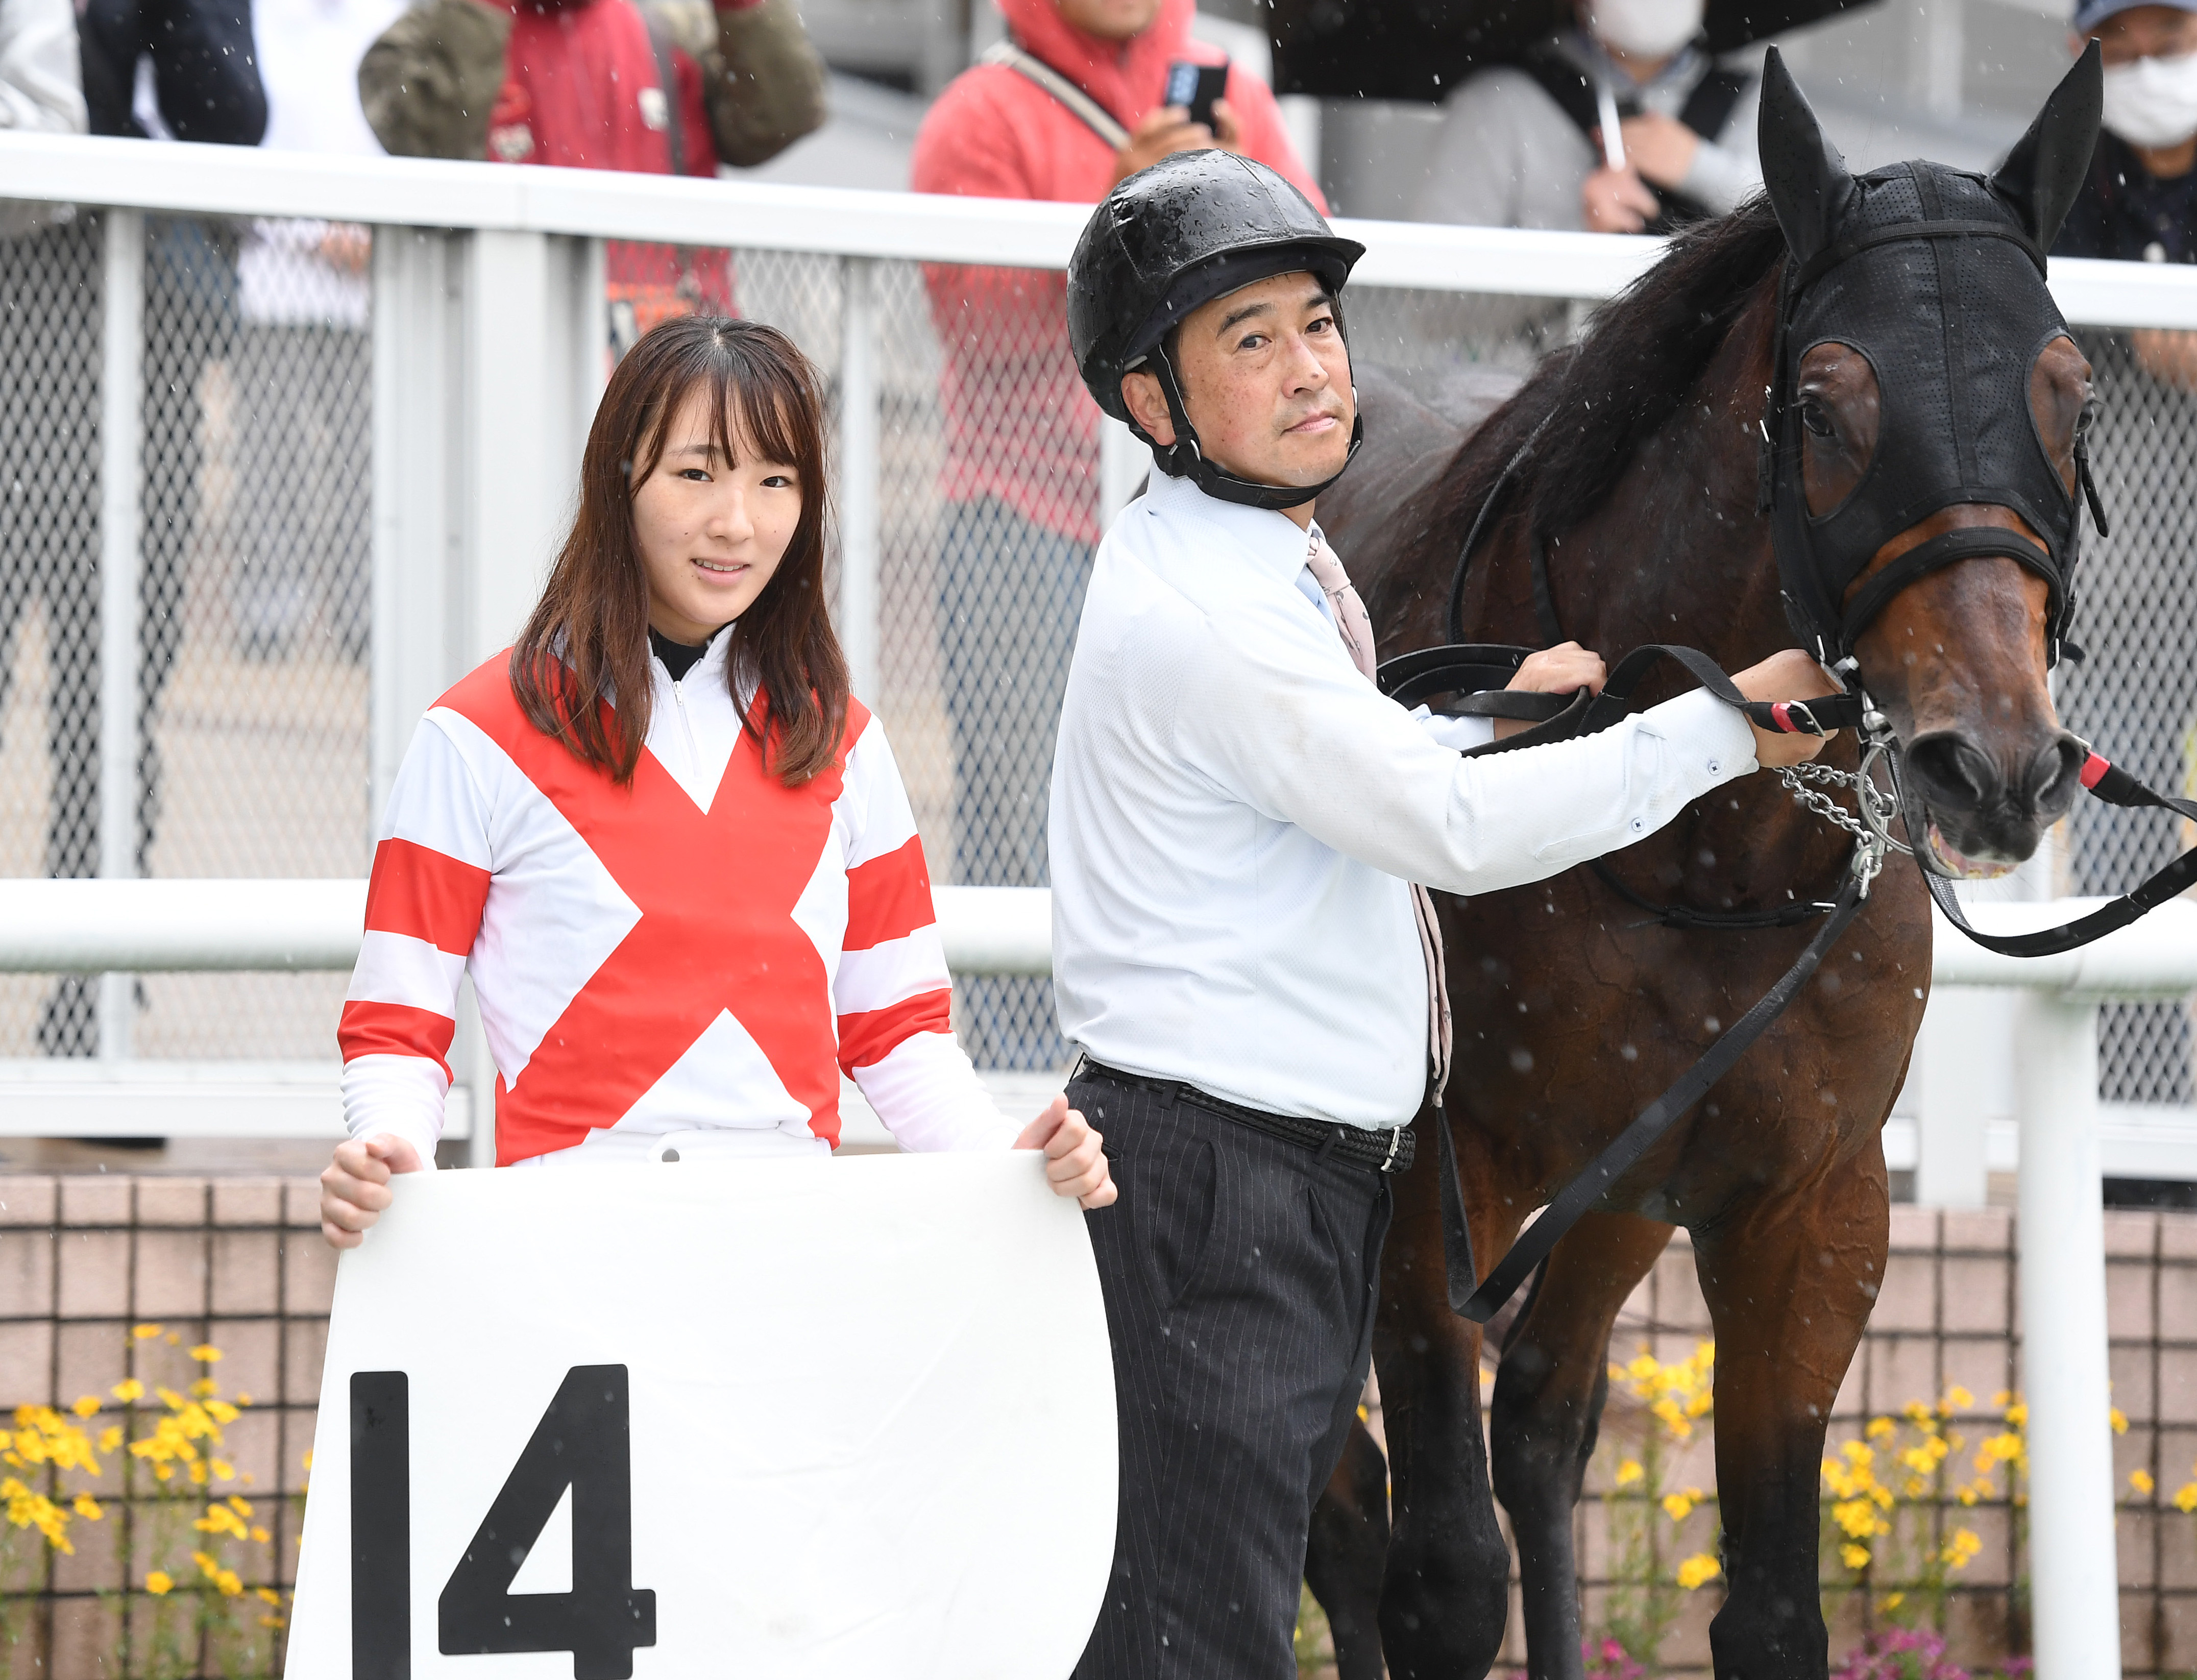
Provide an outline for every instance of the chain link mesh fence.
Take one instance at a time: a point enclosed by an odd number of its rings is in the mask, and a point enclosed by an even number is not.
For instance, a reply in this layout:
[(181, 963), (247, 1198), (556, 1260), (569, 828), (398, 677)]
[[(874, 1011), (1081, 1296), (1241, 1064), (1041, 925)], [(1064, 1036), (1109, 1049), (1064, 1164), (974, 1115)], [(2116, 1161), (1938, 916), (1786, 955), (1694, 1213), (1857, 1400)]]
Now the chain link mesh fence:
[[(371, 860), (368, 803), (372, 344), (368, 230), (325, 222), (148, 218), (145, 259), (139, 867), (156, 876), (360, 876)], [(1098, 422), (1066, 350), (1063, 278), (1056, 271), (879, 261), (872, 274), (881, 420), (878, 711), (890, 729), (936, 879), (968, 884), (1042, 885), (1054, 722), (1102, 514)], [(102, 222), (89, 215), (0, 245), (0, 374), (12, 397), (0, 420), (0, 874), (93, 874), (98, 866), (99, 436)], [(2079, 637), (2092, 653), (2061, 680), (2067, 723), (2157, 786), (2184, 788), (2197, 771), (2197, 584), (2181, 553), (2197, 520), (2197, 399), (2157, 374), (2146, 333), (2084, 331), (2104, 403), (2094, 455), (2115, 534), (2089, 542)], [(1579, 304), (1365, 287), (1348, 301), (1353, 348), (1432, 400), (1458, 382), (1484, 394), (1489, 373), (1520, 374), (1578, 327)], [(142, 1056), (327, 1059), (343, 976), (176, 975), (142, 980), (132, 1043)], [(843, 332), (844, 258), (735, 249), (728, 277), (739, 312), (788, 330), (836, 385)], [(2196, 1099), (2189, 1011), (2165, 1005), (2108, 1009), (2101, 1026), (2108, 1100), (2186, 1104)], [(977, 976), (961, 982), (956, 1018), (979, 1065), (1044, 1070), (1066, 1064), (1047, 981)], [(2189, 841), (2171, 824), (2084, 802), (2070, 825), (2064, 886), (2084, 894), (2124, 889)], [(90, 982), (46, 976), (0, 976), (0, 1056), (90, 1056), (98, 1046)]]

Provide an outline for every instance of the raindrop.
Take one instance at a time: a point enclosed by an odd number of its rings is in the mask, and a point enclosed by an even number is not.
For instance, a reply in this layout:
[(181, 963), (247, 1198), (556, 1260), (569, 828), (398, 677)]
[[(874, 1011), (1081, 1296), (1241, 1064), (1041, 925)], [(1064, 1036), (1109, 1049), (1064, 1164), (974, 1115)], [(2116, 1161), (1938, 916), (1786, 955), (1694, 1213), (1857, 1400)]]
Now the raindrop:
[(1706, 1029), (1713, 1034), (1721, 1030), (1721, 1023), (1718, 1017), (1711, 1016), (1704, 1018)]
[(1620, 1046), (1620, 1056), (1626, 1062), (1637, 1061), (1638, 1051), (1634, 1045), (1627, 1043)]
[(1530, 1051), (1520, 1046), (1510, 1052), (1510, 1063), (1514, 1070), (1522, 1074), (1530, 1071), (1533, 1064), (1533, 1058)]

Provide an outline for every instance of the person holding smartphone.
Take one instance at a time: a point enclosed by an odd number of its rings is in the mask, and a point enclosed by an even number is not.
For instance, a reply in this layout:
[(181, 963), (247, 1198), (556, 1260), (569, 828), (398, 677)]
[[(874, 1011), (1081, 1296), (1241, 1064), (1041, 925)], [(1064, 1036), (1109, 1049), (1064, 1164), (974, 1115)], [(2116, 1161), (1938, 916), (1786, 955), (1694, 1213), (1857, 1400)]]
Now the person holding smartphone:
[[(1036, 886), (1046, 883), (1046, 817), (1054, 732), (1077, 612), (1100, 529), (1098, 420), (1068, 353), (1063, 276), (1026, 269), (934, 264), (925, 277), (946, 360), (941, 395), (947, 430), (939, 577), (942, 682), (953, 736), (955, 853), (950, 878), (969, 884)], [(1176, 152), (1221, 148), (1267, 163), (1317, 202), (1319, 190), (1289, 141), (1271, 90), (1192, 36), (1193, 0), (997, 0), (1009, 38), (941, 94), (917, 136), (910, 182), (918, 192), (1094, 203), (1118, 181)], [(1045, 980), (979, 976), (965, 986), (964, 1031), (977, 1063), (1052, 1069), (1067, 1062)]]
[(658, 1161), (824, 1155), (838, 1145), (843, 1070), (907, 1150), (1042, 1149), (1053, 1190), (1095, 1208), (1115, 1197), (1099, 1137), (1060, 1098), (1020, 1132), (993, 1108), (951, 1031), (949, 982), (910, 806), (883, 728), (849, 692), (846, 665), (825, 608), (824, 405), (814, 370), (784, 334), (751, 322), (678, 317), (646, 333), (613, 372), (586, 443), (575, 524), (516, 646), (465, 677), (426, 714), (395, 779), (373, 866), (362, 946), (340, 1022), (346, 1140), (322, 1176), (322, 1230), (335, 1247), (354, 1246), (389, 1202), (391, 1174), (432, 1167), (443, 1121), (460, 980), (470, 973), (498, 1077), (494, 1121), (498, 1164), (587, 1168)]

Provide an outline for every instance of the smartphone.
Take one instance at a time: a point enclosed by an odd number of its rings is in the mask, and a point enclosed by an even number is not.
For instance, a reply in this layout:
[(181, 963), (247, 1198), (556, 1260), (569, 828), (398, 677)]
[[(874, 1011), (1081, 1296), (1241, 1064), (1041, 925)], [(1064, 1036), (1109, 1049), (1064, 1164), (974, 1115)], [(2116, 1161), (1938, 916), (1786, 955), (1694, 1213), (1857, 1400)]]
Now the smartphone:
[(1178, 61), (1169, 66), (1163, 104), (1187, 107), (1190, 122), (1214, 129), (1214, 102), (1225, 95), (1229, 65), (1225, 61), (1215, 66)]

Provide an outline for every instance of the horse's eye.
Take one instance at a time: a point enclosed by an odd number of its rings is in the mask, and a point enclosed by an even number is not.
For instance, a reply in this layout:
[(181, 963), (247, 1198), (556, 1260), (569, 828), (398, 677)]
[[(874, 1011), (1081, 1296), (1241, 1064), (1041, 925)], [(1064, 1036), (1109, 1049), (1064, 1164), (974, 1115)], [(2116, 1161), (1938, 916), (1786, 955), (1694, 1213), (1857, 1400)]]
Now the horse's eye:
[(1800, 410), (1800, 417), (1803, 426), (1811, 432), (1819, 437), (1829, 437), (1835, 434), (1835, 427), (1829, 416), (1821, 403), (1813, 398), (1804, 400)]

